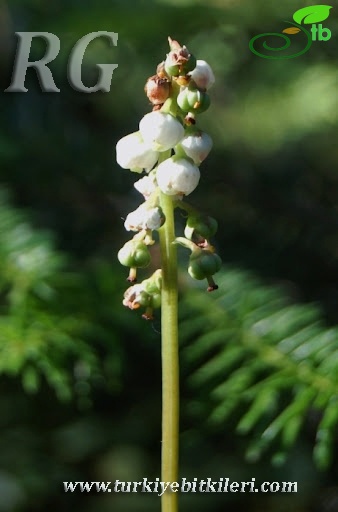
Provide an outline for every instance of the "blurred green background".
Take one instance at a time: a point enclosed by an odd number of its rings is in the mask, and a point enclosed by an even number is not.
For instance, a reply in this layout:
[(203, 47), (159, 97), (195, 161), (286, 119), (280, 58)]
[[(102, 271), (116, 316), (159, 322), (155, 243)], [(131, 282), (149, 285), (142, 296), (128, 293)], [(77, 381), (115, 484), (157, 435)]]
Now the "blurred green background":
[[(187, 254), (180, 250), (182, 364), (181, 477), (240, 480), (298, 481), (298, 494), (189, 494), (181, 496), (181, 510), (304, 512), (338, 512), (337, 396), (338, 216), (338, 137), (337, 67), (338, 19), (335, 5), (323, 25), (333, 32), (330, 41), (313, 43), (308, 53), (294, 59), (270, 60), (257, 57), (247, 47), (252, 36), (265, 32), (280, 32), (296, 10), (313, 3), (301, 0), (268, 3), (260, 0), (159, 1), (81, 1), (3, 0), (0, 9), (1, 186), (0, 199), (0, 512), (63, 510), (131, 512), (158, 511), (161, 503), (155, 495), (64, 493), (62, 481), (131, 480), (159, 477), (161, 425), (160, 319), (148, 323), (122, 306), (126, 269), (117, 264), (116, 253), (128, 238), (122, 219), (142, 201), (132, 185), (137, 177), (118, 167), (113, 158), (116, 140), (137, 129), (140, 118), (150, 109), (142, 86), (168, 51), (167, 35), (186, 45), (197, 58), (208, 60), (216, 75), (211, 108), (200, 117), (199, 125), (213, 137), (215, 147), (201, 168), (201, 185), (189, 198), (190, 203), (218, 219), (219, 229), (215, 242), (225, 264), (219, 278), (220, 290), (210, 295), (186, 274)], [(306, 331), (317, 348), (324, 341), (329, 348), (324, 358), (332, 362), (330, 369), (311, 362), (314, 378), (302, 381), (298, 370), (307, 369), (307, 352), (297, 353), (292, 372), (279, 381), (278, 393), (272, 394), (275, 370), (265, 346), (264, 331), (256, 331), (260, 354), (246, 358), (252, 325), (258, 327), (256, 311), (283, 311), (289, 303), (297, 330)], [(257, 383), (270, 376), (263, 387), (267, 398), (266, 415), (282, 411), (316, 381), (324, 397), (297, 409), (304, 413), (282, 451), (278, 435), (260, 458), (247, 453), (255, 436), (258, 444), (269, 418), (259, 418), (256, 432), (242, 426), (242, 436), (235, 429), (249, 405), (240, 401), (250, 374)], [(4, 93), (11, 80), (18, 31), (50, 31), (61, 39), (61, 53), (50, 66), (60, 93), (42, 93), (34, 70), (26, 72), (27, 93)], [(67, 62), (71, 48), (86, 33), (103, 30), (119, 33), (118, 46), (111, 48), (102, 38), (89, 46), (83, 64), (83, 82), (89, 87), (97, 82), (96, 63), (117, 63), (110, 92), (87, 94), (74, 91), (67, 81)], [(275, 332), (269, 341), (278, 355), (290, 338), (288, 315), (271, 319)], [(217, 358), (205, 385), (194, 387), (194, 377), (213, 355)], [(222, 358), (214, 347), (210, 355), (208, 335), (219, 332)], [(233, 351), (244, 337), (248, 343), (229, 364), (228, 342)], [(217, 414), (217, 402), (226, 404), (231, 397), (231, 414)], [(44, 54), (44, 44), (35, 41), (31, 53), (38, 59)], [(325, 469), (320, 470), (312, 457), (316, 436), (320, 443), (317, 458)], [(226, 387), (228, 373), (246, 377)], [(324, 408), (330, 404), (330, 417), (321, 429)], [(260, 373), (249, 373), (258, 360)], [(289, 416), (283, 422), (284, 434), (289, 425)]]

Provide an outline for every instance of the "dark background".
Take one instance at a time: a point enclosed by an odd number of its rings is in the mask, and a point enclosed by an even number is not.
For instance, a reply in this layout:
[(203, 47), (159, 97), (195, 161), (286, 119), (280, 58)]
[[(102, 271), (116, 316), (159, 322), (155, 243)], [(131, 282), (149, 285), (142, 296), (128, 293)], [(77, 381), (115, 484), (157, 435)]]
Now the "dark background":
[[(270, 60), (257, 57), (248, 49), (249, 39), (262, 32), (281, 32), (296, 10), (312, 3), (286, 0), (282, 3), (255, 1), (125, 1), (95, 2), (74, 0), (54, 2), (10, 0), (0, 6), (1, 195), (0, 212), (1, 263), (0, 394), (0, 512), (60, 510), (107, 511), (156, 511), (161, 506), (156, 495), (63, 493), (62, 481), (129, 480), (160, 476), (160, 319), (148, 323), (121, 305), (127, 271), (116, 262), (116, 252), (129, 237), (123, 228), (123, 218), (140, 203), (140, 195), (131, 187), (137, 177), (115, 164), (116, 140), (137, 129), (140, 118), (150, 109), (143, 91), (144, 84), (168, 51), (167, 35), (185, 44), (196, 57), (210, 62), (217, 80), (211, 91), (212, 107), (200, 117), (200, 126), (213, 137), (214, 149), (201, 167), (201, 184), (188, 200), (219, 220), (219, 229), (215, 243), (227, 269), (229, 265), (245, 270), (265, 284), (283, 286), (288, 296), (299, 303), (316, 303), (327, 328), (337, 323), (338, 289), (338, 195), (337, 14), (334, 7), (323, 25), (333, 32), (330, 41), (313, 43), (308, 53), (294, 59)], [(298, 494), (182, 495), (180, 510), (326, 512), (338, 512), (337, 453), (334, 449), (330, 466), (320, 472), (311, 458), (317, 418), (308, 421), (283, 466), (274, 467), (269, 456), (250, 464), (244, 456), (247, 439), (237, 435), (231, 418), (217, 430), (195, 422), (183, 406), (181, 432), (181, 475), (189, 478), (228, 477), (232, 480), (298, 481)], [(17, 40), (14, 32), (35, 30), (55, 33), (61, 40), (61, 53), (50, 66), (60, 93), (42, 93), (33, 70), (27, 72), (25, 93), (3, 93), (10, 83)], [(103, 39), (89, 45), (83, 65), (83, 82), (88, 86), (97, 82), (96, 63), (117, 63), (109, 93), (84, 94), (73, 90), (67, 81), (67, 59), (75, 41), (89, 32), (103, 30), (119, 33), (118, 46), (111, 48)], [(182, 405), (194, 398), (184, 379), (190, 371), (182, 360)], [(181, 295), (197, 285), (186, 277), (184, 255), (182, 251)], [(39, 59), (45, 46), (35, 41), (31, 53)], [(205, 296), (205, 302), (216, 301), (217, 293)]]

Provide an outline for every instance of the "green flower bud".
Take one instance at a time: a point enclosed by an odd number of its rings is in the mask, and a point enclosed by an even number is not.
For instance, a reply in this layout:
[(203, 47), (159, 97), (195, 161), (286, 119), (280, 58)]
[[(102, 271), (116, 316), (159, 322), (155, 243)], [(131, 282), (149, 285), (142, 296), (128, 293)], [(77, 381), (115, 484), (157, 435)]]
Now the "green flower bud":
[(205, 92), (198, 89), (194, 89), (187, 87), (180, 91), (177, 98), (177, 104), (184, 112), (201, 113), (208, 109), (210, 105), (210, 99), (209, 94)]
[(213, 218), (209, 216), (197, 214), (192, 214), (188, 216), (188, 217), (184, 233), (186, 238), (190, 240), (192, 239), (194, 233), (199, 235), (204, 238), (207, 239), (215, 235), (218, 226), (217, 221)]
[(143, 284), (144, 290), (149, 294), (159, 294), (161, 293), (162, 283), (162, 269), (157, 269), (150, 278), (146, 279), (142, 282)]
[(120, 250), (118, 253), (118, 259), (121, 264), (128, 267), (138, 268), (142, 268), (148, 266), (151, 260), (151, 256), (149, 251), (147, 247), (143, 242), (135, 240), (131, 240), (126, 243)]
[(217, 254), (205, 249), (206, 250), (194, 251), (191, 255), (189, 261), (188, 274), (189, 272), (190, 276), (197, 280), (201, 280), (209, 277), (213, 275), (220, 270), (222, 264), (222, 260)]

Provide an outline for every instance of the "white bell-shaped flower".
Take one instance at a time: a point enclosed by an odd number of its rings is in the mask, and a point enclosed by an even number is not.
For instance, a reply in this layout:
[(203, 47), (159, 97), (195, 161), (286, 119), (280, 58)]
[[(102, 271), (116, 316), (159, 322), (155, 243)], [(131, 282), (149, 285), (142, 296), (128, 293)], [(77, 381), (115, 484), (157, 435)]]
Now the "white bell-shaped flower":
[(144, 116), (139, 123), (139, 128), (143, 139), (146, 143), (150, 144), (153, 150), (156, 151), (162, 152), (174, 147), (184, 136), (184, 129), (181, 123), (174, 117), (170, 114), (159, 111), (152, 111)]
[(200, 178), (200, 172), (197, 166), (192, 163), (187, 159), (174, 156), (162, 162), (157, 169), (157, 183), (162, 192), (169, 195), (176, 195), (181, 196), (190, 194), (197, 186)]
[(150, 144), (145, 142), (142, 137), (141, 133), (138, 131), (130, 134), (120, 139), (116, 145), (116, 161), (122, 168), (141, 173), (143, 170), (150, 171), (158, 160), (159, 155), (158, 151), (154, 151)]
[(215, 81), (215, 77), (213, 72), (210, 66), (206, 61), (202, 60), (196, 60), (196, 66), (193, 71), (189, 74), (199, 89), (207, 90), (213, 85)]
[(207, 133), (200, 131), (193, 132), (195, 133), (188, 134), (182, 139), (178, 146), (182, 148), (188, 157), (192, 159), (196, 165), (200, 165), (203, 160), (207, 157), (212, 148), (213, 143), (211, 137)]
[(135, 210), (127, 215), (124, 225), (127, 231), (139, 231), (145, 229), (155, 230), (160, 228), (164, 221), (164, 216), (161, 208), (157, 207), (151, 208), (147, 208), (146, 203), (143, 203)]

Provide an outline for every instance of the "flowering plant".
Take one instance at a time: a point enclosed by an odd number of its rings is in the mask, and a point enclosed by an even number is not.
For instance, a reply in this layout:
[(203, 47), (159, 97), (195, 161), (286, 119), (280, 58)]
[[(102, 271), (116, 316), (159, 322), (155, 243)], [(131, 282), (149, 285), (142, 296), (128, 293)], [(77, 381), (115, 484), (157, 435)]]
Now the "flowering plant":
[[(208, 283), (207, 291), (218, 289), (212, 277), (221, 268), (221, 260), (209, 240), (217, 231), (217, 220), (201, 213), (185, 202), (184, 198), (195, 190), (200, 180), (199, 167), (208, 155), (212, 147), (212, 138), (196, 126), (196, 117), (210, 106), (210, 99), (208, 91), (215, 81), (211, 67), (203, 60), (196, 60), (186, 47), (168, 37), (170, 49), (165, 60), (157, 66), (156, 74), (148, 78), (145, 87), (146, 94), (152, 105), (152, 111), (144, 115), (139, 124), (139, 130), (120, 139), (116, 146), (116, 160), (121, 167), (136, 173), (147, 173), (133, 185), (144, 196), (144, 202), (134, 211), (128, 214), (124, 224), (127, 231), (135, 232), (133, 238), (122, 247), (118, 254), (119, 261), (130, 269), (128, 279), (131, 285), (125, 292), (123, 304), (131, 309), (145, 308), (144, 319), (153, 319), (153, 309), (161, 306), (162, 328), (162, 481), (177, 481), (178, 461), (178, 339), (177, 316), (177, 264), (176, 245), (180, 244), (191, 251), (188, 268), (191, 277), (198, 280), (206, 279)], [(158, 231), (161, 254), (161, 268), (156, 270), (150, 277), (137, 284), (137, 269), (148, 266), (151, 260), (149, 248), (155, 243), (154, 232)], [(185, 211), (187, 220), (183, 238), (175, 236), (174, 211), (177, 207)], [(177, 508), (177, 498), (175, 493), (163, 493), (162, 500), (162, 512), (175, 512)]]

